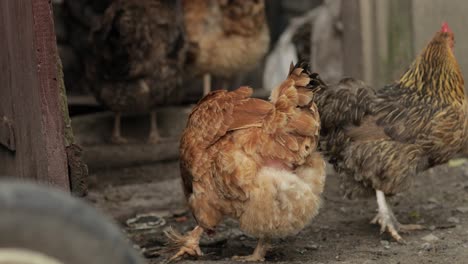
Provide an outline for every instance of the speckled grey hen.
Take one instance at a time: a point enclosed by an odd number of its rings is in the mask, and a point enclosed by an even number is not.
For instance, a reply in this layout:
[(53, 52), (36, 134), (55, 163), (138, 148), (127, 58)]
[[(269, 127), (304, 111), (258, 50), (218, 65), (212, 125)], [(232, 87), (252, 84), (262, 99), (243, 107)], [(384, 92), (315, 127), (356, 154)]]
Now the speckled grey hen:
[(407, 231), (421, 229), (420, 225), (403, 225), (399, 223), (385, 200), (385, 195), (392, 195), (404, 191), (410, 186), (411, 180), (417, 173), (432, 167), (446, 162), (456, 154), (462, 151), (467, 142), (467, 102), (464, 90), (464, 80), (453, 52), (454, 36), (446, 23), (437, 33), (398, 81), (377, 91), (358, 80), (346, 78), (336, 85), (325, 87), (317, 93), (316, 101), (322, 120), (321, 141), (321, 148), (343, 178), (343, 186), (349, 196), (375, 192), (379, 209), (377, 216), (370, 222), (381, 225), (381, 232), (387, 231), (398, 241), (404, 241), (397, 231)]
[(112, 141), (116, 143), (125, 143), (127, 140), (121, 136), (120, 127), (121, 113), (142, 113), (151, 112), (151, 130), (147, 141), (154, 143), (160, 139), (156, 123), (156, 114), (154, 110), (157, 106), (176, 103), (182, 99), (183, 93), (181, 86), (183, 66), (185, 62), (186, 47), (183, 32), (183, 24), (180, 1), (162, 0), (117, 0), (108, 7), (100, 22), (91, 33), (91, 54), (87, 60), (87, 77), (92, 80), (94, 93), (98, 101), (116, 113)]

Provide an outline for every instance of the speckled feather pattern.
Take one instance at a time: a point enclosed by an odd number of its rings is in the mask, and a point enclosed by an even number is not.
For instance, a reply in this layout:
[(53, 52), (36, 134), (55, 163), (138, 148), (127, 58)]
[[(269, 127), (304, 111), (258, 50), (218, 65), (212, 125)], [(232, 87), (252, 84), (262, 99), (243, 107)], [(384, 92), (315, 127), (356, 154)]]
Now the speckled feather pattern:
[(176, 103), (182, 99), (183, 93), (181, 86), (187, 46), (183, 33), (183, 20), (177, 5), (178, 1), (162, 0), (117, 0), (110, 5), (105, 12), (99, 24), (95, 26), (90, 36), (91, 54), (87, 59), (87, 77), (92, 80), (94, 93), (99, 101), (114, 111), (129, 112), (147, 112), (159, 105)]
[(453, 41), (453, 34), (438, 32), (424, 50), (402, 76), (400, 80), (377, 91), (358, 80), (348, 78), (335, 85), (324, 87), (315, 97), (322, 119), (321, 143), (320, 147), (343, 178), (343, 188), (349, 197), (365, 194), (373, 194), (373, 189), (378, 189), (389, 195), (404, 191), (409, 187), (413, 176), (419, 172), (447, 161), (467, 145), (467, 104), (464, 92), (464, 81), (450, 46)]

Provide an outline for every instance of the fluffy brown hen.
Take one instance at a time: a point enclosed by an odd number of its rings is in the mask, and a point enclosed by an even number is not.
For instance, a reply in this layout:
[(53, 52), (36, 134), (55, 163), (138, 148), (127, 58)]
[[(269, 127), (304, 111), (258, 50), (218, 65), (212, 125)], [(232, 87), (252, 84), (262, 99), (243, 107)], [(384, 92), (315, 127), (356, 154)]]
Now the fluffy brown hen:
[(186, 47), (183, 35), (183, 25), (180, 1), (164, 0), (115, 0), (106, 10), (100, 22), (91, 33), (91, 52), (87, 62), (87, 76), (93, 85), (92, 89), (98, 101), (116, 113), (112, 141), (116, 143), (123, 143), (127, 140), (120, 135), (120, 119), (121, 113), (140, 113), (151, 112), (151, 130), (147, 141), (155, 143), (160, 139), (156, 123), (155, 107), (166, 104), (176, 103), (182, 99), (183, 92), (180, 87), (183, 76), (182, 70), (185, 62)]
[(172, 241), (171, 249), (178, 251), (170, 260), (178, 259), (185, 254), (194, 255), (202, 255), (198, 243), (203, 231), (211, 231), (226, 216), (239, 220), (241, 230), (260, 239), (253, 255), (234, 258), (251, 261), (263, 260), (267, 250), (269, 238), (282, 237), (297, 233), (317, 214), (325, 181), (324, 160), (316, 150), (320, 126), (319, 116), (315, 105), (312, 101), (315, 91), (319, 86), (315, 74), (311, 74), (306, 64), (298, 64), (283, 83), (272, 92), (271, 101), (251, 98), (252, 88), (243, 87), (231, 92), (220, 90), (212, 92), (202, 99), (192, 111), (181, 140), (181, 174), (188, 204), (197, 222), (198, 226), (185, 237), (173, 231), (166, 234)]
[(190, 46), (188, 53), (190, 72), (195, 75), (204, 74), (204, 96), (211, 90), (211, 75), (217, 76), (228, 79), (236, 74), (252, 70), (266, 53), (269, 47), (269, 33), (265, 13), (264, 0), (184, 0), (183, 4), (185, 28)]
[(379, 210), (372, 223), (381, 224), (381, 232), (387, 231), (398, 241), (404, 241), (398, 232), (419, 229), (423, 227), (418, 225), (400, 225), (385, 200), (385, 195), (392, 195), (406, 190), (417, 173), (447, 161), (462, 149), (467, 141), (467, 103), (464, 91), (464, 80), (453, 52), (454, 35), (445, 23), (441, 30), (437, 33), (398, 81), (377, 91), (367, 86), (363, 82), (349, 78), (344, 79), (338, 84), (324, 88), (317, 94), (316, 101), (321, 117), (322, 124), (321, 137), (321, 147), (330, 161), (344, 178), (344, 188), (349, 196), (375, 192)]

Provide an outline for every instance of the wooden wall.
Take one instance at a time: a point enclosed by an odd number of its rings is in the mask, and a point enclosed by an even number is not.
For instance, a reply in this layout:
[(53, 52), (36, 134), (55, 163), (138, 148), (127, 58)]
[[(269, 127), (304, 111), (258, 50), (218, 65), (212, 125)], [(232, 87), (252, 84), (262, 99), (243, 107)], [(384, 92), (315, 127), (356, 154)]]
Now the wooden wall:
[(43, 182), (69, 190), (67, 159), (65, 151), (63, 113), (59, 95), (57, 56), (51, 6), (50, 1), (40, 0), (1, 0), (0, 5), (0, 35), (2, 39), (0, 43), (0, 121), (0, 153), (0, 174), (26, 179), (32, 179)]
[(468, 25), (468, 17), (465, 12), (468, 8), (468, 2), (463, 0), (378, 0), (343, 0), (343, 21), (345, 29), (345, 36), (344, 40), (345, 46), (345, 74), (361, 78), (376, 87), (380, 87), (398, 78), (432, 37), (434, 33), (440, 29), (442, 22), (447, 21), (456, 35), (456, 42), (455, 53), (464, 75), (468, 77), (468, 36), (465, 32)]

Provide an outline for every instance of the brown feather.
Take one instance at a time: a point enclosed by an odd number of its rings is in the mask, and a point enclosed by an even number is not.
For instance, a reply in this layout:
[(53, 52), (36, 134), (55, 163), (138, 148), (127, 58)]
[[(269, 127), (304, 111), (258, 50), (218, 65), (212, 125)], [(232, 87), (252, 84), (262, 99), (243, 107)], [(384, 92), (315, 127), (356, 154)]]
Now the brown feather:
[[(276, 237), (294, 233), (303, 228), (317, 212), (325, 178), (323, 158), (316, 151), (317, 139), (320, 128), (320, 117), (312, 100), (314, 91), (319, 82), (313, 82), (315, 77), (308, 70), (307, 65), (297, 64), (289, 77), (272, 93), (270, 102), (258, 99), (250, 98), (253, 90), (245, 86), (233, 91), (215, 91), (203, 98), (192, 111), (181, 139), (180, 150), (181, 174), (189, 205), (199, 225), (204, 228), (212, 229), (225, 215), (239, 219), (242, 229), (256, 236)], [(299, 101), (298, 88), (303, 95)], [(257, 210), (262, 203), (265, 210)]]

